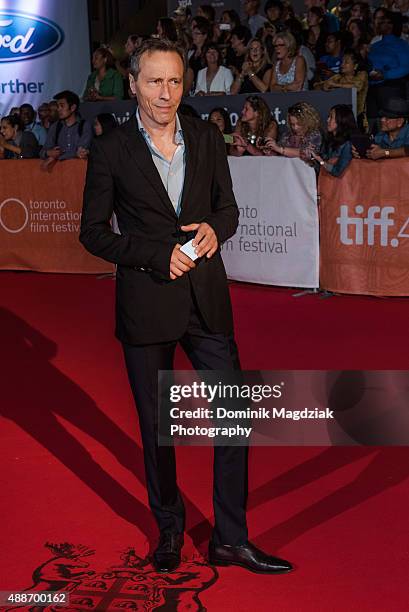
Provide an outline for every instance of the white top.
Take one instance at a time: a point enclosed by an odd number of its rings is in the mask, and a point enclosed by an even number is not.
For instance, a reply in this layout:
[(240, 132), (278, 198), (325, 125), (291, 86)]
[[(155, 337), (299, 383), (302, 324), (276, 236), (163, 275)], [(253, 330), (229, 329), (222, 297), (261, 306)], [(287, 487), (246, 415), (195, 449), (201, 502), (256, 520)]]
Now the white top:
[(223, 66), (219, 66), (218, 72), (215, 75), (211, 83), (210, 87), (210, 91), (207, 90), (207, 84), (206, 80), (207, 72), (207, 68), (202, 69), (198, 72), (196, 85), (195, 94), (201, 91), (206, 93), (217, 92), (223, 92), (226, 94), (230, 94), (231, 86), (234, 79), (231, 70)]

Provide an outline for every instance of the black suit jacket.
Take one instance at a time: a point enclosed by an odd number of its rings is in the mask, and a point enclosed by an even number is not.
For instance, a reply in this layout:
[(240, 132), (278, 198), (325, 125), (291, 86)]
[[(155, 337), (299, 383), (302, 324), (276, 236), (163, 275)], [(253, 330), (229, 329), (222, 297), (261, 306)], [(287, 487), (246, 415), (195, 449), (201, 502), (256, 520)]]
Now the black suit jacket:
[[(190, 310), (190, 291), (192, 287), (201, 313), (210, 331), (217, 333), (231, 333), (233, 328), (231, 307), (224, 266), (219, 251), (210, 259), (201, 259), (195, 269), (175, 280), (170, 280), (170, 257), (176, 243), (185, 243), (190, 236), (183, 235), (179, 227), (192, 223), (207, 222), (215, 231), (220, 244), (235, 233), (238, 222), (238, 210), (233, 191), (223, 138), (215, 126), (199, 120), (180, 116), (186, 150), (186, 167), (180, 214), (178, 218), (151, 157), (149, 149), (138, 129), (135, 117), (110, 133), (95, 140), (91, 148), (86, 180), (80, 239), (85, 248), (95, 255), (117, 264), (116, 335), (121, 341), (132, 344), (148, 344), (176, 340), (186, 331)], [(121, 235), (112, 233), (110, 222), (113, 210), (117, 217)]]

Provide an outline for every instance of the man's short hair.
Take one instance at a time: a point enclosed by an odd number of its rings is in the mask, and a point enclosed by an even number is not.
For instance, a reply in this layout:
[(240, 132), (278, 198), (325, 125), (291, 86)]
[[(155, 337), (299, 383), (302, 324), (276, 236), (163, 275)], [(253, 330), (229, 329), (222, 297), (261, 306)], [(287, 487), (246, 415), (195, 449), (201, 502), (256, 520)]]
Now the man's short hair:
[(69, 90), (65, 90), (56, 94), (54, 97), (55, 100), (60, 100), (65, 99), (70, 107), (74, 105), (76, 105), (76, 110), (78, 111), (80, 103), (80, 101), (78, 95), (73, 92)]
[(131, 57), (130, 70), (130, 74), (137, 80), (140, 70), (140, 61), (142, 56), (146, 53), (150, 54), (156, 52), (170, 52), (177, 53), (182, 61), (184, 70), (186, 66), (186, 59), (184, 51), (178, 44), (167, 39), (155, 39), (151, 38), (144, 41), (142, 44)]
[(247, 46), (247, 45), (252, 37), (252, 36), (251, 32), (249, 28), (243, 25), (240, 25), (233, 29), (231, 33), (231, 36), (235, 35), (238, 39), (242, 41), (245, 46)]
[(20, 106), (20, 110), (22, 109), (26, 109), (30, 110), (34, 115), (34, 109), (32, 105), (28, 103), (24, 103)]

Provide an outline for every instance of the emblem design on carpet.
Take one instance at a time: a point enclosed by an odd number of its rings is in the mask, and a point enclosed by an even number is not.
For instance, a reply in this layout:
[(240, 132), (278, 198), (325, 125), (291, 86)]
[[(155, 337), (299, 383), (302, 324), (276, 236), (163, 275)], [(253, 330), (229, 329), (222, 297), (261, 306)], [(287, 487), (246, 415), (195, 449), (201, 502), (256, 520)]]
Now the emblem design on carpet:
[[(147, 612), (153, 610), (204, 612), (207, 610), (200, 601), (200, 594), (214, 584), (218, 578), (217, 571), (205, 563), (202, 558), (183, 560), (177, 571), (162, 575), (154, 571), (149, 558), (139, 557), (134, 547), (129, 547), (119, 555), (118, 563), (110, 566), (104, 571), (96, 571), (92, 569), (92, 560), (86, 558), (94, 556), (96, 551), (82, 545), (77, 546), (69, 543), (56, 544), (46, 543), (45, 547), (54, 555), (33, 571), (33, 585), (23, 590), (30, 592), (40, 591), (69, 592), (69, 606), (51, 605), (47, 607), (31, 606), (23, 606), (30, 612), (70, 612), (87, 610), (101, 612), (126, 609)], [(5, 606), (0, 609), (12, 612), (19, 608)]]

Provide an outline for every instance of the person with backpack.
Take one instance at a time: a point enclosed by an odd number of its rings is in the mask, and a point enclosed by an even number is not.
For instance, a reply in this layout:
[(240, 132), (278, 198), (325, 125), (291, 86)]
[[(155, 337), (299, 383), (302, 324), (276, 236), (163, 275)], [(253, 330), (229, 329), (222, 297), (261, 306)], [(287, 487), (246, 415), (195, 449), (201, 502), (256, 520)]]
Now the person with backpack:
[(51, 125), (48, 132), (46, 141), (40, 153), (40, 157), (44, 159), (64, 160), (76, 158), (87, 159), (90, 144), (93, 136), (92, 127), (90, 123), (80, 118), (78, 111), (80, 102), (78, 96), (73, 92), (66, 90), (55, 95), (54, 98), (57, 102), (58, 115), (59, 120)]

